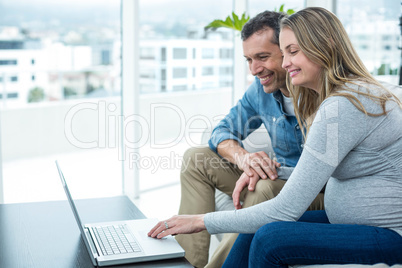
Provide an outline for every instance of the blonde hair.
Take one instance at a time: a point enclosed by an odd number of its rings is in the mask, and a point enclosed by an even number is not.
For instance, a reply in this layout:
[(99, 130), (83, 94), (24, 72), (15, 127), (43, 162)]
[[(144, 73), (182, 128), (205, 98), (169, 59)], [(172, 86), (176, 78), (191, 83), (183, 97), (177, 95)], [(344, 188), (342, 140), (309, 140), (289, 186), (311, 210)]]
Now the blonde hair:
[[(294, 33), (301, 51), (313, 62), (321, 66), (321, 71), (318, 78), (320, 91), (320, 94), (311, 89), (300, 86), (295, 86), (290, 83), (289, 75), (287, 75), (287, 86), (292, 96), (297, 119), (302, 130), (306, 128), (307, 132), (312, 122), (313, 118), (321, 103), (330, 96), (343, 96), (347, 98), (361, 111), (370, 116), (380, 116), (386, 114), (385, 103), (391, 99), (397, 102), (402, 109), (402, 104), (399, 99), (377, 81), (373, 77), (366, 68), (356, 52), (342, 24), (334, 14), (324, 8), (314, 7), (308, 7), (286, 18), (283, 18), (281, 22), (281, 30), (285, 27), (291, 29)], [(383, 112), (379, 114), (368, 113), (360, 101), (350, 92), (354, 92), (365, 96), (375, 101), (381, 105)], [(385, 90), (383, 93), (378, 95), (370, 94), (370, 91), (365, 92), (349, 88), (344, 85), (348, 83), (362, 85), (357, 82), (363, 82), (374, 85)], [(306, 136), (304, 130), (302, 135)]]

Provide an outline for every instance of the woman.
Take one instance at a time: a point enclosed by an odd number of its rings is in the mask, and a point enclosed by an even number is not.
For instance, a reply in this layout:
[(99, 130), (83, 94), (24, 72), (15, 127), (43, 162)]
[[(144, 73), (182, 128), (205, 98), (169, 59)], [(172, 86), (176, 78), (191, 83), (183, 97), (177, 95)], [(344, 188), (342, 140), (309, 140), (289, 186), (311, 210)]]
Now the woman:
[[(299, 123), (306, 122), (307, 138), (302, 155), (294, 171), (282, 191), (276, 198), (246, 209), (191, 216), (176, 216), (154, 227), (149, 235), (153, 237), (161, 237), (171, 234), (196, 232), (207, 229), (210, 233), (233, 232), (242, 232), (223, 266), (230, 267), (282, 267), (295, 264), (352, 263), (372, 264), (382, 262), (391, 265), (402, 262), (402, 184), (402, 104), (393, 94), (371, 76), (362, 63), (354, 49), (340, 21), (330, 12), (322, 8), (306, 8), (283, 20), (280, 37), (280, 45), (284, 58), (282, 67), (288, 71), (288, 87), (293, 97), (295, 110)], [(325, 211), (303, 212), (326, 184), (325, 199)]]

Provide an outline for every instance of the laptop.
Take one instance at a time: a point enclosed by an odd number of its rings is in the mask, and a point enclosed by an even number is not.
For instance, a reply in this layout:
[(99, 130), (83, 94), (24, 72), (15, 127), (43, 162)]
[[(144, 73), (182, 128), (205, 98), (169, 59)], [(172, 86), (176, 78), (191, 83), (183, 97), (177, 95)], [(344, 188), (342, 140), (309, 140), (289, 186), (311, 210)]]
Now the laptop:
[(157, 239), (148, 237), (149, 230), (158, 223), (158, 219), (144, 219), (95, 223), (83, 225), (69, 190), (63, 174), (57, 161), (56, 164), (64, 190), (76, 220), (86, 247), (94, 266), (105, 266), (158, 260), (175, 258), (184, 256), (185, 252), (173, 237), (169, 236), (164, 239)]

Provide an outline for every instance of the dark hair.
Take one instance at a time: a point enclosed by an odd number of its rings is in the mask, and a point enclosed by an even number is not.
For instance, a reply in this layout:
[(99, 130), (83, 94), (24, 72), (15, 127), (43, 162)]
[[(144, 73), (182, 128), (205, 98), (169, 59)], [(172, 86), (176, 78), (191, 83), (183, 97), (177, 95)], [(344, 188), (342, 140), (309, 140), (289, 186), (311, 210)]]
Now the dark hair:
[(287, 14), (281, 12), (265, 11), (258, 14), (254, 17), (249, 20), (243, 27), (241, 33), (241, 37), (243, 41), (247, 40), (250, 36), (259, 31), (262, 31), (269, 27), (275, 31), (274, 37), (271, 43), (279, 45), (280, 22), (282, 18), (287, 17)]

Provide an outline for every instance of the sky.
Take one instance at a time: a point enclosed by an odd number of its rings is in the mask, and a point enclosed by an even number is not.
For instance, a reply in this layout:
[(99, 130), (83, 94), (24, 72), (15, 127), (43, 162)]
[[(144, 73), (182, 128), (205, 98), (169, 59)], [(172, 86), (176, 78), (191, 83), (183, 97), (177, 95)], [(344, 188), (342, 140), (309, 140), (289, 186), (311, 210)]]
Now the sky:
[[(0, 0), (0, 26), (32, 26), (39, 21), (51, 22), (54, 25), (68, 25), (68, 27), (84, 25), (88, 26), (117, 25), (120, 20), (120, 0)], [(204, 0), (200, 1), (186, 0), (138, 0), (140, 9), (140, 24), (153, 24), (157, 27), (162, 27), (166, 25), (187, 25), (191, 24), (200, 25), (206, 24), (215, 19), (224, 19), (231, 14), (233, 0)], [(382, 6), (387, 6), (387, 13), (383, 15), (388, 19), (397, 20), (401, 13), (401, 7), (400, 0), (354, 0), (353, 3), (349, 0), (338, 0), (338, 9), (342, 8), (342, 14), (338, 15), (345, 24), (352, 18), (356, 19), (355, 11), (375, 13), (381, 14)], [(279, 8), (281, 3), (285, 3), (285, 9), (293, 8), (297, 11), (303, 8), (305, 0), (249, 0), (249, 12), (252, 17), (259, 12), (268, 9)]]
[[(84, 26), (88, 27), (95, 26), (117, 25), (120, 21), (120, 0), (21, 0), (0, 0), (0, 26), (17, 26), (22, 28), (45, 27), (63, 27), (68, 28)], [(139, 2), (140, 12), (140, 24), (152, 24), (156, 27), (176, 27), (175, 25), (205, 25), (215, 19), (224, 19), (231, 13), (233, 0), (220, 0), (218, 5), (215, 0), (192, 1), (176, 0), (142, 0)]]

